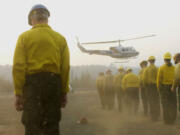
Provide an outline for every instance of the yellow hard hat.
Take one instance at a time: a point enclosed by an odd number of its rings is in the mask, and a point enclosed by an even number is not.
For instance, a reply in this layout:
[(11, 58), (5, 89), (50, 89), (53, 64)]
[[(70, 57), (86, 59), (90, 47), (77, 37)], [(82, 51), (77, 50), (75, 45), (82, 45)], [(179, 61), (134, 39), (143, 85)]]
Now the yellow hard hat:
[(155, 60), (155, 57), (154, 56), (150, 56), (148, 59), (148, 61), (151, 60)]
[(123, 70), (125, 69), (121, 66), (121, 68), (120, 66), (118, 70)]
[(164, 54), (164, 59), (171, 59), (172, 57), (170, 53), (168, 52)]

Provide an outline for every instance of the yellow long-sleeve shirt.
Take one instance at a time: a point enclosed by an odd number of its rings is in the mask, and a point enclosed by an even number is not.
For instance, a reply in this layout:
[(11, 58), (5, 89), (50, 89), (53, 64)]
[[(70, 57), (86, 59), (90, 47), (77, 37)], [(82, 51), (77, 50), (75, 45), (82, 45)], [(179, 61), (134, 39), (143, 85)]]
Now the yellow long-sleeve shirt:
[(122, 80), (125, 74), (123, 73), (118, 73), (114, 78), (113, 83), (115, 88), (117, 89), (122, 88)]
[(145, 69), (143, 73), (143, 84), (146, 85), (152, 84), (156, 84), (157, 80), (157, 78), (158, 68), (154, 65), (152, 64), (150, 65), (146, 68)]
[(135, 87), (139, 87), (139, 77), (133, 73), (130, 73), (126, 74), (123, 78), (122, 82), (122, 86), (123, 90), (126, 90), (128, 88)]
[(175, 69), (176, 68), (172, 65), (173, 66), (167, 66), (169, 65), (165, 64), (161, 66), (158, 71), (157, 79), (157, 83), (158, 89), (161, 84), (167, 85), (169, 85), (173, 84)]
[(175, 67), (175, 73), (174, 78), (173, 87), (175, 88), (180, 85), (180, 63), (178, 63)]
[(105, 85), (105, 90), (109, 90), (107, 91), (111, 90), (114, 90), (113, 87), (114, 86), (113, 83), (114, 76), (110, 74), (109, 74), (105, 76), (105, 83), (104, 87)]
[(96, 80), (96, 86), (98, 90), (104, 90), (105, 80), (105, 76), (98, 76)]
[(31, 29), (25, 32), (19, 36), (16, 46), (13, 62), (13, 77), (15, 89), (15, 94), (18, 95), (22, 95), (22, 92), (25, 81), (25, 76), (28, 75), (41, 72), (51, 72), (55, 73), (60, 74), (61, 78), (61, 82), (62, 92), (66, 94), (69, 90), (69, 76), (70, 64), (69, 51), (65, 38), (58, 33), (53, 30), (46, 24), (38, 24)]
[(139, 72), (139, 76), (140, 86), (143, 86), (143, 76), (145, 69), (146, 68), (142, 68)]

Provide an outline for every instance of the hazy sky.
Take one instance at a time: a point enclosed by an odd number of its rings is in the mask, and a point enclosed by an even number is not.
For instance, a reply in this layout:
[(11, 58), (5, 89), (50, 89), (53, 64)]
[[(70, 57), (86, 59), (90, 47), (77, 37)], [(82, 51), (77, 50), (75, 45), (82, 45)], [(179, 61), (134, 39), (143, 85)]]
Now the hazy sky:
[[(76, 41), (75, 37), (78, 36), (80, 40), (84, 42), (89, 41), (114, 40), (146, 35), (149, 34), (156, 34), (156, 37), (149, 38), (121, 43), (125, 46), (134, 46), (140, 53), (139, 58), (135, 60), (131, 60), (127, 65), (131, 66), (136, 64), (140, 61), (147, 58), (150, 55), (154, 55), (157, 57), (158, 63), (162, 63), (162, 55), (167, 51), (173, 53), (180, 52), (179, 48), (180, 42), (180, 7), (179, 9), (180, 1), (178, 0), (5, 0), (0, 2), (0, 14), (1, 18), (0, 33), (1, 38), (0, 43), (0, 64), (12, 64), (15, 45), (19, 34), (31, 28), (28, 24), (27, 18), (29, 11), (34, 4), (42, 3), (48, 7), (51, 13), (50, 22), (51, 27), (66, 37), (71, 53), (71, 65), (88, 65), (95, 64), (108, 65), (112, 62), (119, 61), (108, 57), (84, 54), (80, 52), (76, 45)], [(87, 47), (93, 49), (107, 49), (111, 46), (99, 45)]]

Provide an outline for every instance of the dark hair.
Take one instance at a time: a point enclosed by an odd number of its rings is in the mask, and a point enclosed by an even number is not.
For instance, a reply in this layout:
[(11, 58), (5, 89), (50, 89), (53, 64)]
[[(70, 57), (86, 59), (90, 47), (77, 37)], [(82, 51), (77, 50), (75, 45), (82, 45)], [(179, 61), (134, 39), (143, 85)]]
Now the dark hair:
[(175, 64), (179, 63), (177, 62), (180, 61), (180, 53), (177, 53), (174, 57)]
[(150, 63), (155, 63), (155, 60), (149, 60)]
[(49, 16), (48, 12), (44, 9), (39, 9), (35, 10), (33, 14), (31, 15), (36, 18), (37, 21), (46, 21), (47, 20)]
[(147, 66), (148, 62), (146, 61), (142, 61), (140, 64), (141, 68), (144, 64), (145, 65)]

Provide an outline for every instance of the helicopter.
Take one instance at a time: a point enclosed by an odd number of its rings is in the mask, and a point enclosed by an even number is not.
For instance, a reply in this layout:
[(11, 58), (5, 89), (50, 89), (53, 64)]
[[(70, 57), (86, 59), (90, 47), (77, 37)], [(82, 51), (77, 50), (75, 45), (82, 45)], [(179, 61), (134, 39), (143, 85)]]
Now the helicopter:
[[(136, 48), (132, 47), (124, 47), (120, 44), (123, 42), (127, 41), (140, 39), (145, 38), (152, 37), (156, 35), (146, 35), (148, 36), (143, 36), (139, 37), (126, 39), (122, 40), (118, 39), (120, 40), (107, 41), (95, 42), (90, 42), (80, 43), (77, 37), (77, 45), (80, 50), (84, 53), (87, 53), (91, 55), (93, 54), (100, 55), (109, 56), (113, 58), (121, 59), (125, 59), (136, 58), (139, 54), (139, 52), (134, 49)], [(118, 46), (108, 48), (110, 49), (108, 50), (88, 50), (83, 47), (83, 45), (89, 45), (104, 44), (108, 44), (110, 43), (118, 43)]]

